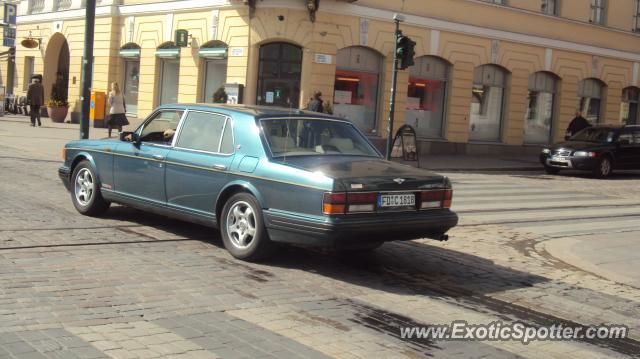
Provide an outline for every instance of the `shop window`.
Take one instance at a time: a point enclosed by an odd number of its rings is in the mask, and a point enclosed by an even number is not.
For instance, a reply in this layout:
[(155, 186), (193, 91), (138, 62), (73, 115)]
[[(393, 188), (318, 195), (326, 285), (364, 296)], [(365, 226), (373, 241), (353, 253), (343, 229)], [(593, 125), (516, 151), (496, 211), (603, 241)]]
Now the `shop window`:
[(606, 0), (591, 0), (591, 9), (590, 22), (596, 24), (601, 25), (605, 25), (606, 5)]
[(334, 115), (348, 119), (366, 133), (375, 133), (380, 82), (380, 75), (382, 67), (382, 56), (373, 50), (363, 47), (356, 46), (339, 50), (337, 56), (334, 99)]
[(439, 138), (443, 137), (443, 128), (448, 87), (447, 82), (449, 75), (449, 64), (445, 61), (436, 57), (430, 56), (423, 56), (415, 60), (415, 65), (409, 69), (410, 73), (408, 88), (408, 92), (405, 122), (413, 127), (416, 131), (417, 136), (427, 138)]
[(638, 121), (638, 116), (640, 97), (640, 89), (636, 87), (628, 87), (623, 89), (622, 96), (620, 111), (620, 122), (624, 124), (635, 125), (640, 124), (640, 121)]
[(122, 63), (124, 67), (124, 78), (122, 84), (122, 91), (124, 95), (127, 113), (134, 115), (138, 114), (137, 113), (138, 94), (139, 88), (140, 66), (140, 47), (134, 43), (129, 43), (122, 46), (119, 51), (119, 55), (122, 60)]
[(299, 107), (300, 86), (302, 65), (302, 49), (298, 46), (286, 43), (277, 42), (260, 46), (257, 100), (258, 105), (280, 106), (287, 107)]
[(551, 133), (554, 114), (555, 98), (557, 87), (557, 79), (553, 74), (545, 72), (536, 72), (529, 77), (528, 105), (525, 119), (524, 138), (524, 143), (535, 144), (547, 144), (551, 139)]
[(632, 30), (635, 32), (640, 32), (640, 0), (636, 0), (635, 5), (635, 9), (633, 19), (633, 25)]
[(202, 58), (202, 69), (203, 73), (201, 87), (202, 90), (201, 101), (207, 103), (214, 103), (214, 95), (222, 86), (223, 88), (226, 81), (227, 73), (227, 54), (228, 50), (226, 44), (222, 42), (213, 40), (202, 45), (199, 51), (199, 57)]
[(476, 68), (474, 72), (474, 79), (472, 91), (472, 99), (470, 107), (470, 126), (469, 141), (482, 141), (497, 142), (501, 140), (501, 134), (503, 118), (504, 96), (507, 77), (507, 71), (495, 65), (484, 65)]
[(601, 122), (601, 105), (603, 101), (604, 91), (605, 86), (600, 80), (594, 79), (587, 79), (580, 81), (578, 87), (579, 109), (581, 111), (583, 116), (592, 124), (597, 124)]

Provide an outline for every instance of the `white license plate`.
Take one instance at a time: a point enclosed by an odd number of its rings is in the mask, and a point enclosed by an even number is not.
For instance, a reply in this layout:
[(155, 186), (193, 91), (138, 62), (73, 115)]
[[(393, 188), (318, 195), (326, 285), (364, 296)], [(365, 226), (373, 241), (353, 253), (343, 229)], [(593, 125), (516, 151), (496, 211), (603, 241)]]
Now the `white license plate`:
[(378, 199), (378, 207), (396, 207), (411, 206), (415, 206), (415, 194), (381, 194)]
[(553, 156), (551, 160), (557, 162), (566, 162), (568, 161), (568, 157), (562, 156)]

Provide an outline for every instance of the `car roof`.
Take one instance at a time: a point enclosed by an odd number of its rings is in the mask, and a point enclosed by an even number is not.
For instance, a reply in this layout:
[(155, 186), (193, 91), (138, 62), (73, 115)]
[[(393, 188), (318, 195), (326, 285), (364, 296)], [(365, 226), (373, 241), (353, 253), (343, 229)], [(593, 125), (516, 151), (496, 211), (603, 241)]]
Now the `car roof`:
[(198, 103), (179, 103), (175, 104), (168, 104), (157, 107), (158, 109), (169, 108), (176, 109), (174, 108), (207, 111), (216, 111), (230, 115), (235, 114), (242, 114), (258, 118), (267, 118), (287, 116), (288, 117), (306, 117), (323, 118), (346, 121), (344, 119), (317, 112), (290, 108), (271, 106), (248, 105), (242, 104), (220, 104)]

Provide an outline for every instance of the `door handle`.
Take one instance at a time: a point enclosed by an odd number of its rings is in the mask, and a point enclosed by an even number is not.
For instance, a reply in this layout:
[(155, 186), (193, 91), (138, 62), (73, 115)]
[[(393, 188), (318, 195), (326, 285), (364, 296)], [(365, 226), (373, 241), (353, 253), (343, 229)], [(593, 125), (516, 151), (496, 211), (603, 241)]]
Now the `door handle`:
[(214, 164), (212, 167), (217, 170), (223, 171), (226, 170), (226, 166), (221, 164)]
[(156, 160), (164, 160), (165, 157), (163, 155), (159, 155), (155, 154), (157, 155), (152, 155), (152, 158)]

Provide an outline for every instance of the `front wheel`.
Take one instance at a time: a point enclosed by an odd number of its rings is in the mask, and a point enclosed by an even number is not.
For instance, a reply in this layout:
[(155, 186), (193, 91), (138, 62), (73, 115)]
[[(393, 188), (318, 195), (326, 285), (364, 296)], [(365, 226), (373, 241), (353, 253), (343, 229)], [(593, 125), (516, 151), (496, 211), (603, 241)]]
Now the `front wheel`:
[(229, 198), (225, 204), (222, 211), (222, 217), (220, 223), (221, 234), (225, 248), (236, 258), (244, 260), (253, 261), (265, 258), (273, 252), (274, 244), (268, 237), (260, 206), (256, 199), (251, 194), (245, 193), (237, 193)]
[(593, 171), (593, 173), (595, 177), (604, 179), (610, 176), (612, 172), (612, 163), (611, 159), (607, 156), (603, 156), (600, 160), (596, 166)]
[(99, 189), (98, 179), (94, 169), (89, 161), (83, 160), (74, 169), (72, 177), (72, 189), (71, 193), (72, 201), (77, 211), (84, 215), (91, 216), (96, 216), (101, 214), (109, 208), (110, 203), (104, 200)]
[(560, 171), (560, 169), (554, 167), (546, 166), (544, 168), (546, 173), (551, 175), (555, 175), (559, 173)]

